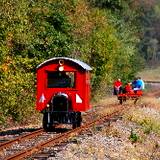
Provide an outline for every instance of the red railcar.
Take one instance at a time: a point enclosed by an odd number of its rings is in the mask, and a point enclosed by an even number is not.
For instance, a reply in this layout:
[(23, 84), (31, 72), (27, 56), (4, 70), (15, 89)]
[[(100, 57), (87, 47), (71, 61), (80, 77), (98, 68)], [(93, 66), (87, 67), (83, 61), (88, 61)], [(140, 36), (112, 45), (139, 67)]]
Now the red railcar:
[(81, 116), (81, 112), (89, 110), (91, 107), (89, 103), (90, 95), (90, 75), (89, 71), (92, 70), (90, 66), (83, 62), (75, 59), (64, 57), (55, 57), (57, 58), (52, 58), (40, 64), (37, 68), (37, 96), (36, 109), (43, 113), (43, 128), (46, 130), (50, 130), (54, 125), (58, 123), (67, 124), (72, 124), (74, 128), (80, 126), (82, 120)]
[(134, 101), (134, 103), (136, 103), (138, 99), (142, 96), (143, 93), (142, 90), (135, 90), (137, 91), (132, 90), (131, 91), (124, 93), (117, 94), (119, 95), (117, 96), (120, 103), (121, 104), (125, 101), (129, 99), (135, 100)]

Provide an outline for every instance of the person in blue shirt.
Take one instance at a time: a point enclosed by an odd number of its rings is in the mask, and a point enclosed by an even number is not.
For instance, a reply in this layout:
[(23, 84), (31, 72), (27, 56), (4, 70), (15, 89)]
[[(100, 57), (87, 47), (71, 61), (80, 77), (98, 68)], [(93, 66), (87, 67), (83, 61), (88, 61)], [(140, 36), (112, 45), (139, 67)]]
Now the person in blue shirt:
[(137, 87), (137, 78), (134, 78), (134, 79), (132, 83), (132, 87), (133, 89)]
[(136, 90), (134, 91), (139, 90), (143, 90), (144, 88), (144, 83), (142, 79), (140, 78), (142, 77), (139, 77), (137, 78), (132, 82), (133, 90)]
[(138, 78), (137, 80), (136, 87), (137, 88), (141, 89), (142, 85), (142, 81)]
[(140, 85), (141, 90), (144, 90), (145, 89), (145, 85), (143, 79), (142, 81), (141, 77), (138, 77), (138, 81), (141, 86)]

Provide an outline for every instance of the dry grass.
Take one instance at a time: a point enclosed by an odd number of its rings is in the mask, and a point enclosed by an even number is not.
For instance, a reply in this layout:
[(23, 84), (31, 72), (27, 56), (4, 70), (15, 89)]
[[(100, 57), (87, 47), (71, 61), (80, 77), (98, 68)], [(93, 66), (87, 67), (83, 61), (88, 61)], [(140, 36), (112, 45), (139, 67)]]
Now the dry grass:
[(149, 107), (154, 108), (159, 111), (160, 111), (160, 98), (158, 97), (152, 97), (154, 96), (151, 97), (146, 96), (142, 97), (138, 102), (138, 105), (141, 105), (143, 107), (147, 107), (145, 106)]
[(154, 69), (146, 69), (143, 71), (139, 73), (138, 72), (138, 76), (141, 76), (144, 80), (149, 81), (160, 81), (160, 76), (159, 71), (160, 73), (160, 67), (158, 67)]
[[(148, 137), (150, 136), (145, 134), (140, 130), (142, 129), (138, 128), (134, 129), (134, 133), (136, 133), (138, 137), (139, 137), (137, 141), (133, 144), (129, 138), (129, 133), (124, 132), (123, 128), (118, 128), (117, 124), (115, 123), (116, 124), (111, 124), (113, 125), (109, 128), (103, 131), (103, 135), (107, 136), (108, 137), (117, 137), (121, 140), (123, 148), (120, 152), (121, 152), (120, 155), (123, 154), (124, 159), (129, 159), (129, 158), (137, 160), (149, 160), (152, 155), (154, 156), (152, 157), (156, 157), (160, 156), (158, 154), (160, 153), (156, 152), (155, 152), (158, 147), (159, 149), (159, 146), (156, 140), (157, 139), (152, 139)], [(126, 124), (125, 127), (129, 129), (130, 127), (130, 126)], [(124, 121), (123, 122), (124, 124)]]
[[(154, 132), (160, 135), (160, 100), (159, 98), (151, 97), (142, 97), (137, 103), (137, 105), (133, 105), (133, 101), (128, 101), (127, 100), (126, 105), (132, 106), (123, 116), (125, 120), (128, 120), (136, 123), (141, 126), (142, 126), (144, 133), (150, 134), (148, 133), (153, 132)], [(97, 107), (99, 106), (98, 112), (100, 115), (104, 115), (109, 114), (115, 111), (115, 105), (119, 103), (118, 102), (117, 97), (107, 97), (107, 98), (101, 101)], [(118, 135), (117, 132), (116, 134)]]
[(143, 127), (144, 133), (148, 134), (152, 132), (157, 133), (159, 136), (160, 134), (160, 113), (157, 109), (149, 107), (144, 107), (140, 108), (134, 107), (135, 108), (131, 108), (128, 112), (125, 113), (123, 117), (124, 117), (124, 119), (135, 122)]
[(102, 100), (98, 103), (101, 107), (101, 104), (103, 106), (107, 106), (111, 105), (118, 104), (117, 97), (115, 96), (110, 96), (112, 97), (107, 97)]
[[(155, 132), (156, 133), (160, 135), (160, 98), (144, 96), (140, 99), (139, 100), (136, 105), (134, 105), (132, 100), (126, 102), (125, 105), (130, 106), (132, 106), (130, 110), (127, 111), (124, 115), (124, 119), (135, 122), (142, 126), (145, 133)], [(111, 96), (113, 97), (107, 97), (99, 102), (99, 104), (100, 105), (96, 106), (101, 108), (98, 108), (98, 112), (100, 115), (104, 115), (109, 114), (115, 111), (115, 105), (118, 104), (118, 101), (116, 96)]]
[(97, 109), (97, 113), (100, 115), (105, 115), (110, 114), (114, 112), (116, 110), (115, 105), (119, 105), (117, 104), (119, 103), (116, 96), (111, 96), (113, 97), (107, 97), (102, 100), (99, 102), (98, 101), (98, 105), (95, 104), (94, 106), (96, 106), (95, 108)]

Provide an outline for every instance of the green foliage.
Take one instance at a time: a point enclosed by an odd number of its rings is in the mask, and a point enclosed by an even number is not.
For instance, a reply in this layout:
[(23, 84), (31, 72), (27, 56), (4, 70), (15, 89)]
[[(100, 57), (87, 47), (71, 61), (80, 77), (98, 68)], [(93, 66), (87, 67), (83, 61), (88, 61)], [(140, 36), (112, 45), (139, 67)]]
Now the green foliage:
[(146, 0), (144, 4), (139, 3), (136, 7), (137, 8), (137, 12), (139, 12), (143, 11), (143, 14), (139, 14), (138, 18), (140, 23), (139, 24), (141, 27), (142, 31), (141, 36), (141, 40), (139, 44), (139, 52), (140, 52), (142, 57), (146, 60), (146, 65), (149, 66), (154, 66), (157, 64), (159, 64), (160, 58), (160, 49), (158, 43), (159, 45), (160, 39), (160, 34), (159, 30), (160, 26), (159, 19), (160, 21), (160, 12), (159, 5), (160, 7), (160, 2), (156, 0), (150, 1), (151, 0)]
[(115, 1), (111, 0), (90, 0), (90, 2), (94, 5), (102, 8), (106, 8), (115, 10), (116, 9), (120, 9), (118, 10), (122, 9), (123, 5), (122, 7), (123, 0), (113, 0)]
[[(53, 0), (32, 1), (24, 0), (2, 0), (0, 3), (0, 17), (1, 21), (0, 26), (0, 115), (1, 113), (0, 123), (4, 123), (8, 116), (17, 121), (24, 121), (31, 115), (35, 114), (34, 106), (35, 104), (35, 78), (36, 66), (40, 63), (49, 58), (57, 56), (66, 56), (79, 59), (88, 63), (93, 67), (92, 78), (92, 95), (96, 96), (106, 92), (106, 90), (116, 77), (122, 78), (123, 81), (127, 81), (133, 77), (141, 66), (139, 65), (141, 60), (138, 56), (137, 44), (139, 43), (139, 38), (137, 34), (139, 30), (136, 23), (136, 16), (135, 11), (130, 7), (129, 2), (118, 0), (115, 1), (107, 0), (100, 1), (96, 0), (92, 1), (82, 0), (71, 0), (67, 1)], [(137, 65), (137, 58), (139, 63)]]
[(132, 128), (131, 129), (131, 133), (129, 138), (133, 144), (134, 143), (138, 141), (137, 140), (139, 139), (139, 136), (134, 132)]
[(72, 26), (69, 22), (65, 10), (67, 5), (62, 2), (58, 1), (50, 2), (52, 1), (30, 1), (24, 0), (20, 1), (12, 0), (2, 0), (0, 7), (1, 11), (0, 16), (1, 21), (0, 28), (0, 85), (0, 114), (2, 114), (0, 121), (0, 124), (6, 121), (6, 119), (9, 115), (15, 121), (26, 121), (29, 116), (35, 114), (34, 105), (35, 107), (35, 74), (36, 66), (41, 62), (51, 57), (58, 56), (66, 56), (70, 53), (71, 47), (72, 36), (69, 34), (71, 30)]
[[(20, 57), (15, 58), (14, 60), (8, 59), (8, 63), (2, 65), (0, 69), (1, 74), (0, 89), (0, 102), (1, 106), (0, 110), (3, 114), (3, 117), (11, 116), (13, 120), (18, 121), (23, 121), (27, 120), (28, 116), (33, 114), (34, 113), (33, 104), (35, 97), (35, 82), (33, 68), (35, 61), (28, 59)], [(0, 123), (4, 122), (4, 118), (3, 118)]]
[[(139, 38), (134, 34), (137, 32), (137, 28), (134, 26), (130, 24), (125, 24), (125, 20), (120, 18), (119, 16), (115, 16), (111, 15), (111, 21), (110, 23), (114, 25), (116, 28), (116, 33), (115, 33), (119, 43), (118, 44), (117, 55), (114, 61), (113, 60), (115, 69), (116, 71), (113, 76), (114, 78), (119, 77), (124, 80), (128, 80), (132, 79), (135, 73), (140, 67), (139, 65), (140, 65), (142, 61), (138, 55), (138, 51), (136, 45), (138, 44), (139, 40)], [(137, 58), (139, 62), (138, 64), (137, 62)]]

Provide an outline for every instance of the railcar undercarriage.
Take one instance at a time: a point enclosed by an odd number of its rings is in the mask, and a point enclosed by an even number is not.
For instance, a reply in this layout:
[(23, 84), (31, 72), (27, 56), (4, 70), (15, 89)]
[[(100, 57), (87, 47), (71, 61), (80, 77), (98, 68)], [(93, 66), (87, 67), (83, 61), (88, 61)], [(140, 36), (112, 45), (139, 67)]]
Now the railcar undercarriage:
[(82, 118), (81, 116), (81, 112), (75, 112), (70, 108), (71, 104), (70, 100), (69, 99), (67, 94), (61, 93), (57, 93), (59, 94), (54, 95), (49, 106), (43, 112), (43, 128), (47, 131), (53, 130), (55, 125), (58, 124), (72, 124), (73, 129), (74, 128), (82, 126), (81, 125)]

